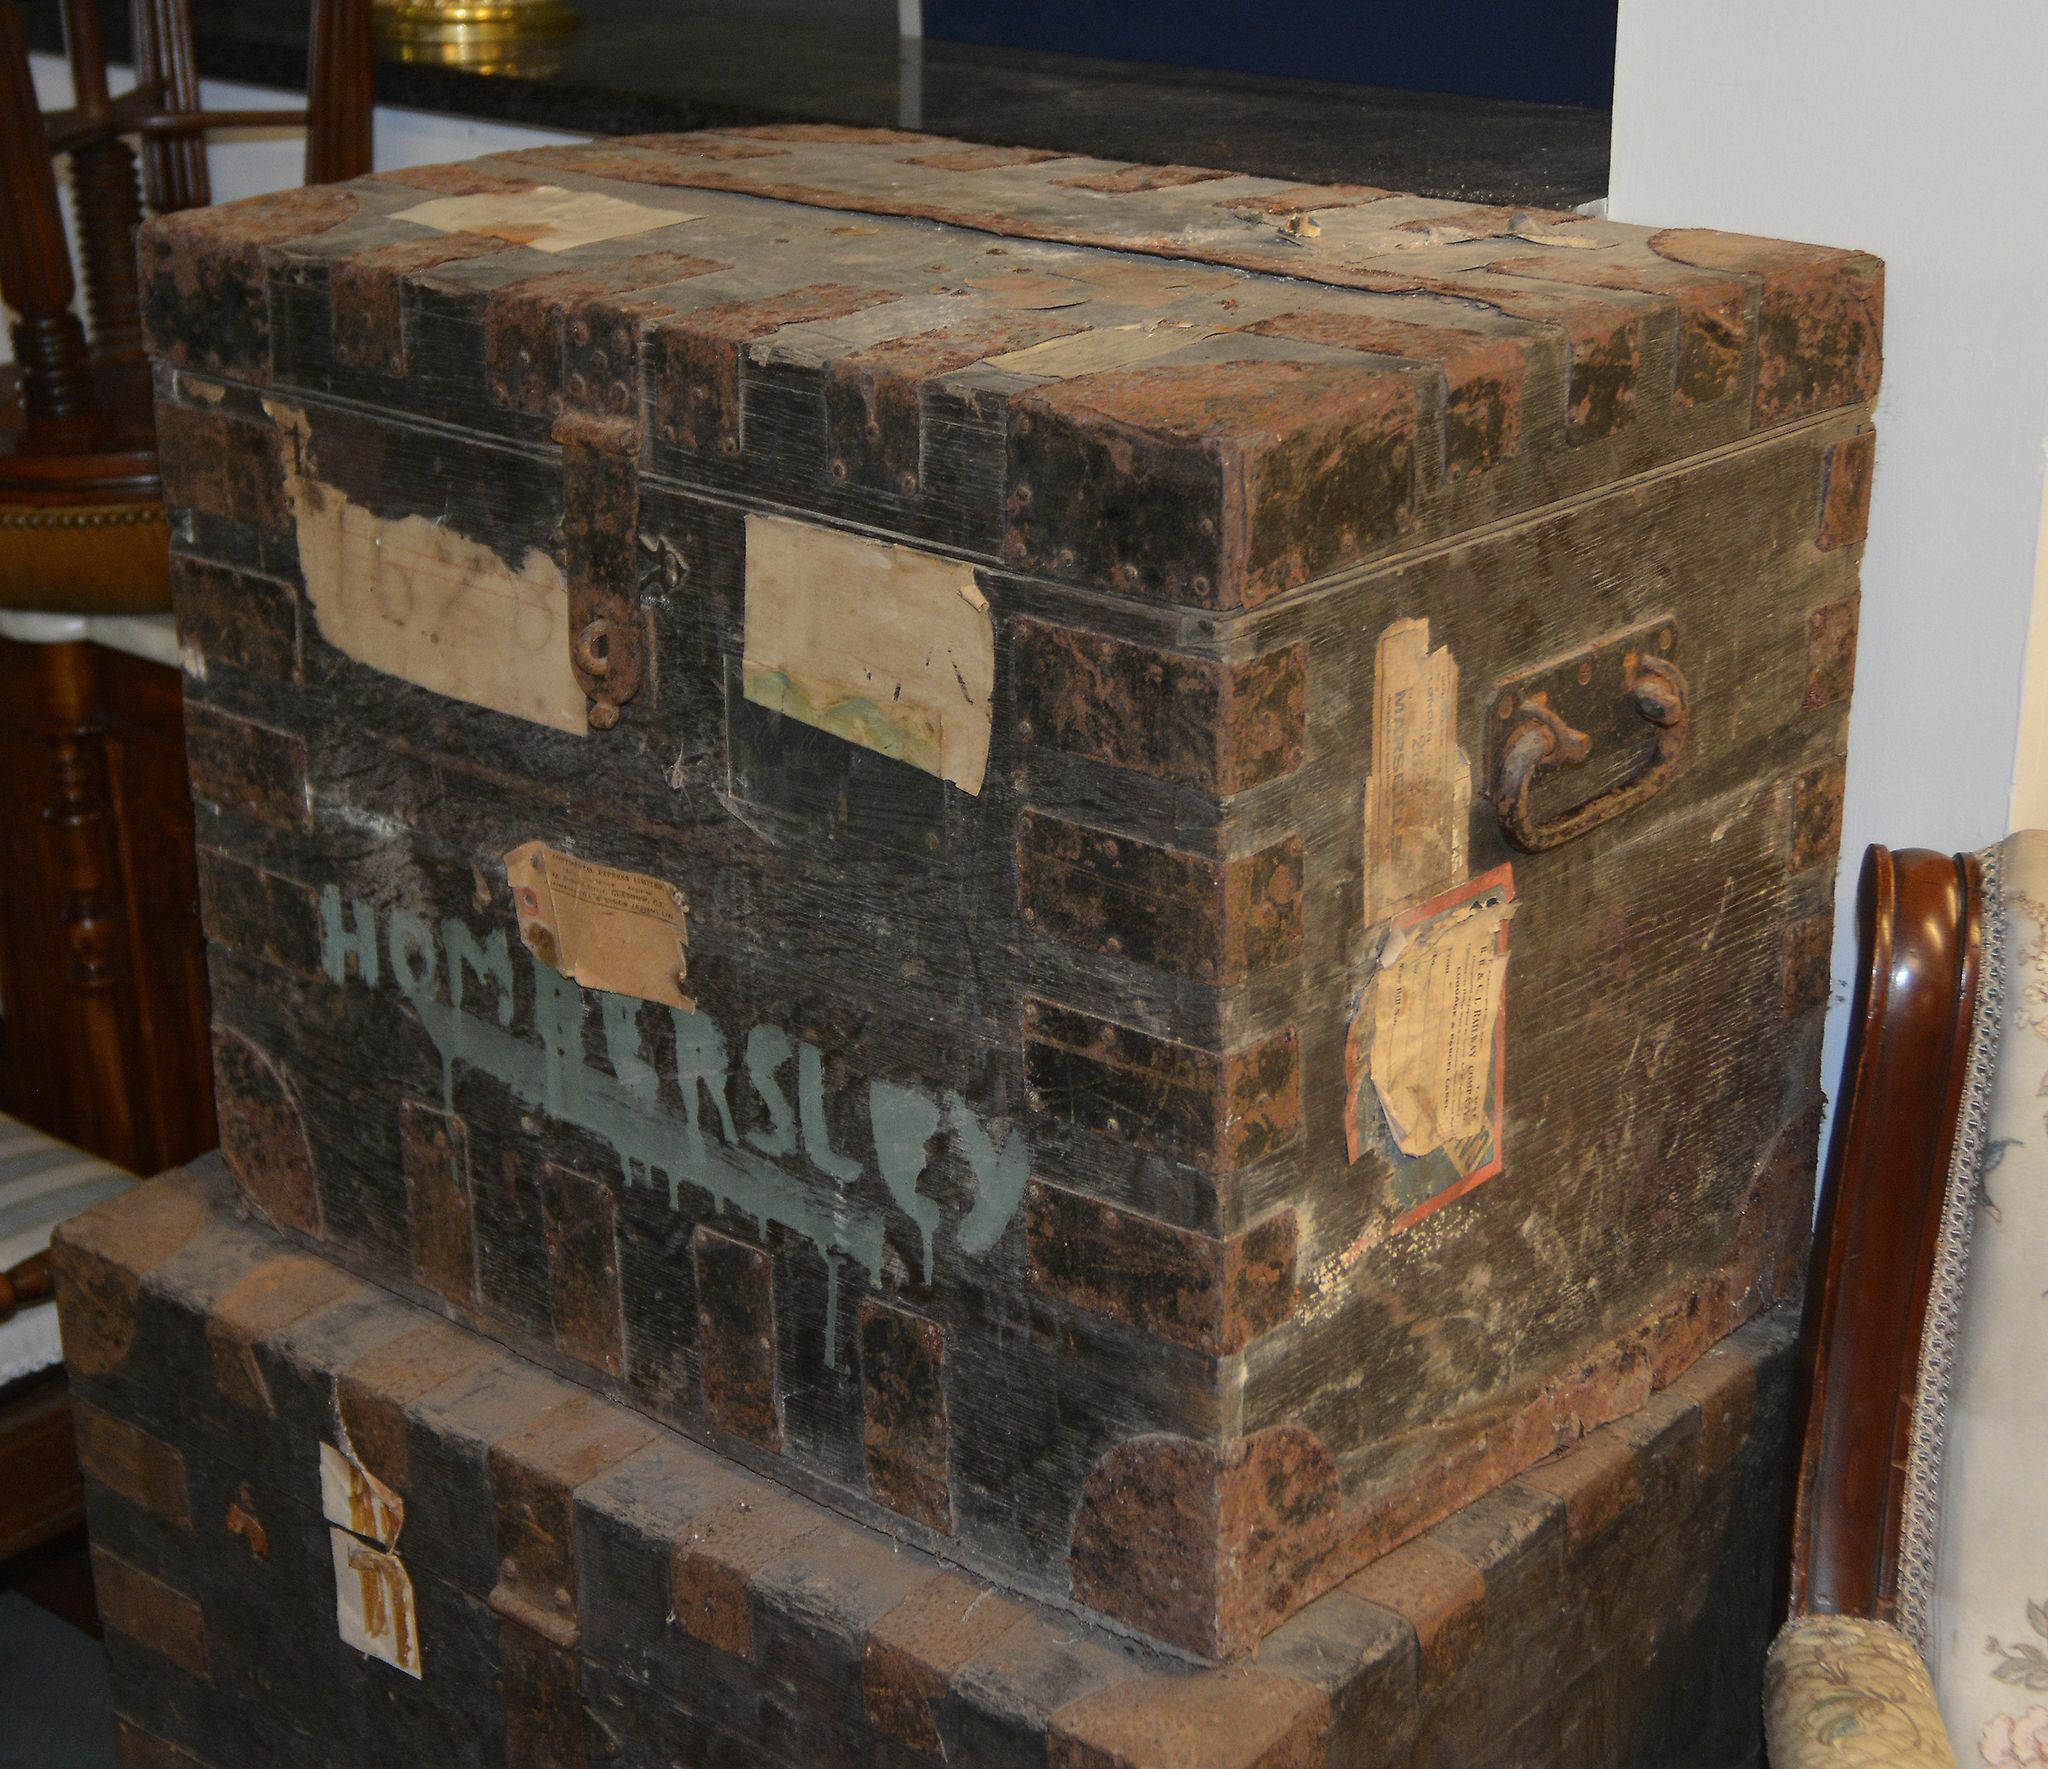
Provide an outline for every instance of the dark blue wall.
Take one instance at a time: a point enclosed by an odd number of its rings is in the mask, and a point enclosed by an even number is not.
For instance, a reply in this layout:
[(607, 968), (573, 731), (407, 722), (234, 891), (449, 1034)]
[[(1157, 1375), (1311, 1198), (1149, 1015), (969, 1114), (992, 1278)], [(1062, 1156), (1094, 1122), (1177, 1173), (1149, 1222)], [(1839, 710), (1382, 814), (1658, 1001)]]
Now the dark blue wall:
[(1328, 0), (1275, 4), (1251, 0), (923, 0), (927, 36), (982, 44), (1405, 88), (1606, 108), (1611, 102), (1618, 0)]

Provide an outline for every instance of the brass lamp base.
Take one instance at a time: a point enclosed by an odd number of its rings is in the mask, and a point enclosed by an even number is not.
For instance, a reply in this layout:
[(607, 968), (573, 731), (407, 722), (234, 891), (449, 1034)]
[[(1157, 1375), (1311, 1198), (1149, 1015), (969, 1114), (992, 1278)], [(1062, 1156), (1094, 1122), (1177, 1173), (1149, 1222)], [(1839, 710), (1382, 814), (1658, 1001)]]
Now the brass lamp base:
[(387, 54), (398, 60), (458, 67), (474, 72), (533, 76), (550, 71), (552, 42), (577, 29), (578, 13), (564, 0), (375, 0), (375, 28)]

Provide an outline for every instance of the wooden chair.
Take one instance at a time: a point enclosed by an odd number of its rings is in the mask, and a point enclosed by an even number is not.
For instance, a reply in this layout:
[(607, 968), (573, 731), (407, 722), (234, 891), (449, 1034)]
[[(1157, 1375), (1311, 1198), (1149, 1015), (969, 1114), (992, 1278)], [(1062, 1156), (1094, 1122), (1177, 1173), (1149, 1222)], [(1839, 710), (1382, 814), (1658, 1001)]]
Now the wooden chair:
[[(15, 367), (0, 382), (0, 607), (119, 612), (168, 607), (168, 526), (160, 499), (135, 258), (135, 233), (144, 212), (196, 207), (211, 201), (203, 141), (208, 131), (306, 123), (308, 182), (349, 178), (369, 170), (372, 54), (370, 0), (313, 0), (307, 105), (304, 111), (202, 112), (187, 0), (133, 0), (137, 85), (119, 96), (111, 95), (97, 0), (66, 0), (65, 13), (75, 104), (45, 117), (35, 101), (19, 0), (0, 0), (0, 295), (11, 310)], [(62, 227), (52, 157), (68, 154), (81, 260), (75, 275)], [(82, 281), (88, 327), (72, 309)]]
[(1791, 1561), (1790, 1620), (1771, 1652), (1766, 1705), (1773, 1768), (1990, 1765), (1997, 1769), (2048, 1767), (2048, 1378), (2041, 1374), (2048, 1303), (2048, 832), (2025, 832), (1978, 856), (1869, 850), (1858, 898), (1862, 962), (1818, 1232), (1806, 1334), (1805, 1421)]
[[(0, 0), (0, 289), (12, 309), (16, 368), (0, 371), (0, 608), (91, 615), (168, 607), (170, 529), (160, 495), (134, 238), (142, 214), (208, 203), (205, 131), (305, 122), (310, 179), (348, 178), (370, 167), (371, 0), (313, 0), (307, 107), (303, 111), (201, 112), (187, 0), (133, 0), (134, 89), (110, 93), (98, 0), (65, 0), (74, 107), (48, 116), (37, 111), (18, 0)], [(0, 639), (0, 982), (9, 1033), (0, 1056), (0, 1101), (47, 1130), (136, 1171), (150, 1172), (189, 1159), (215, 1142), (190, 800), (185, 785), (178, 669), (87, 642), (27, 643)], [(67, 154), (79, 243), (76, 277), (61, 226), (52, 154)], [(81, 284), (88, 324), (72, 311)]]

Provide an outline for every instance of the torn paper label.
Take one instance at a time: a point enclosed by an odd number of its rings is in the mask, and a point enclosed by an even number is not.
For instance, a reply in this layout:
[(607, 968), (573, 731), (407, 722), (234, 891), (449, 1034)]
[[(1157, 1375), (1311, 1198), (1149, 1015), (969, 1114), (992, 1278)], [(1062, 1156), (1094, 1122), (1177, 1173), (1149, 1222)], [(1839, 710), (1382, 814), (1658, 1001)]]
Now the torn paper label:
[[(1228, 290), (1240, 280), (1233, 272), (1178, 262), (1124, 258), (1113, 254), (1091, 255), (1085, 260), (1034, 251), (1020, 253), (1007, 269), (964, 278), (966, 287), (996, 293), (1006, 310), (1055, 311), (1088, 302), (1100, 302), (1157, 314), (1172, 304)], [(1210, 336), (1213, 325), (1191, 336)]]
[(687, 905), (680, 890), (655, 877), (576, 858), (535, 840), (509, 851), (503, 858), (517, 914), (520, 939), (536, 958), (585, 987), (688, 1009), (694, 1005), (686, 991), (688, 971)]
[(1364, 820), (1365, 923), (1374, 926), (1403, 906), (1447, 889), (1466, 875), (1472, 787), (1471, 768), (1458, 743), (1458, 666), (1448, 646), (1431, 651), (1427, 619), (1402, 619), (1383, 630), (1376, 653), (1370, 773), (1366, 782)]
[(459, 233), (502, 240), (551, 254), (603, 241), (631, 236), (698, 219), (696, 214), (659, 208), (591, 191), (543, 185), (528, 190), (436, 198), (396, 213), (392, 218), (443, 233)]
[(1349, 1030), (1347, 1140), (1353, 1161), (1369, 1148), (1382, 1147), (1390, 1158), (1397, 1231), (1497, 1172), (1501, 1166), (1509, 933), (1516, 908), (1511, 867), (1503, 866), (1407, 911), (1394, 921)]
[(346, 1644), (417, 1679), (422, 1676), (420, 1643), (411, 1580), (399, 1557), (374, 1546), (342, 1527), (332, 1527), (330, 1537), (336, 1589), (338, 1632)]
[(280, 401), (265, 401), (267, 412), (286, 434), (286, 479), (303, 581), (322, 639), (355, 661), (437, 693), (579, 736), (588, 735), (587, 701), (570, 661), (568, 589), (560, 565), (542, 549), (527, 547), (515, 567), (485, 544), (425, 516), (381, 517), (319, 478), (307, 414)]
[(1020, 374), (1067, 379), (1138, 366), (1167, 358), (1198, 342), (1221, 333), (1225, 328), (1182, 321), (1130, 323), (1075, 333), (987, 358), (983, 366)]
[(994, 622), (971, 565), (788, 518), (749, 514), (747, 518), (743, 690), (747, 701), (952, 782), (971, 794), (981, 790), (990, 742), (995, 665)]
[(1569, 249), (1598, 250), (1614, 244), (1612, 231), (1603, 228), (1596, 217), (1581, 214), (1553, 215), (1538, 211), (1517, 211), (1511, 220), (1510, 231), (1514, 237), (1543, 245)]
[(1372, 1079), (1396, 1146), (1411, 1157), (1469, 1139), (1484, 1127), (1507, 958), (1505, 937), (1512, 904), (1467, 904), (1423, 925), (1422, 931), (1404, 939), (1398, 927), (1375, 979)]
[(320, 1478), (323, 1514), (327, 1520), (387, 1550), (395, 1548), (404, 1523), (404, 1502), (400, 1496), (338, 1447), (324, 1442), (320, 1444)]

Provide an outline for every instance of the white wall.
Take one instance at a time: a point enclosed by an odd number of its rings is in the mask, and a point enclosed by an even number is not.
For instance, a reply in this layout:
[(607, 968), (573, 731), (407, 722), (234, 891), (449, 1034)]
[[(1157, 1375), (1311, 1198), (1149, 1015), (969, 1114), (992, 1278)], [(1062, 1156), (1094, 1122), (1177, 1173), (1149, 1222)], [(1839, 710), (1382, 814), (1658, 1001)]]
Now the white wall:
[(1990, 843), (2015, 825), (2048, 824), (2048, 562), (2043, 530), (2048, 471), (2048, 4), (2021, 0), (1621, 0), (1609, 212), (1626, 222), (1715, 227), (1872, 250), (1888, 261), (1885, 370), (1852, 721), (1841, 900), (1826, 1075), (1839, 1075), (1845, 981), (1853, 963), (1852, 888), (1866, 843), (1959, 850)]

